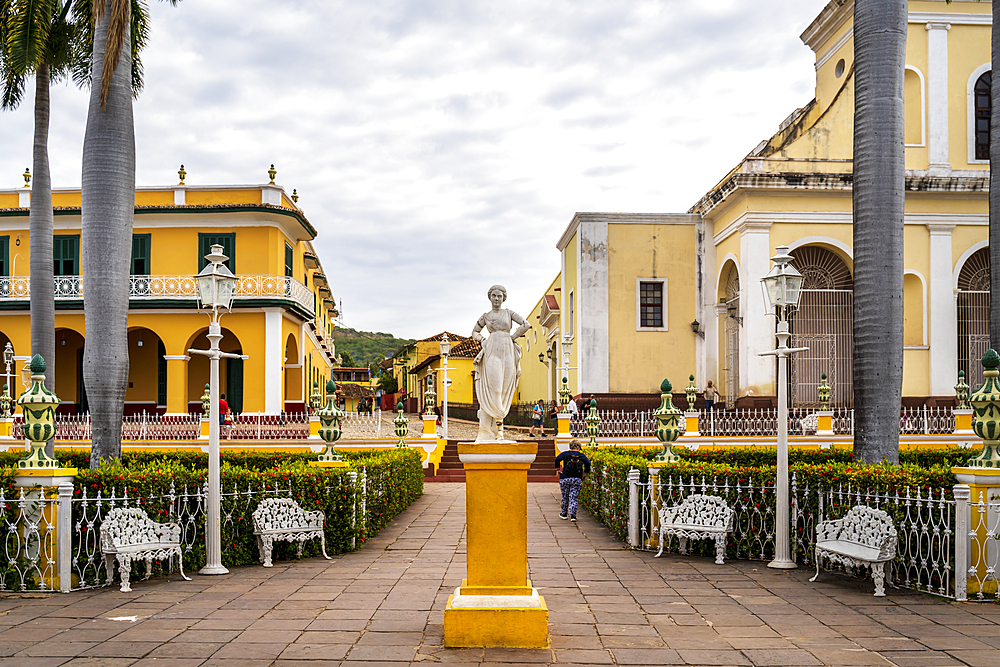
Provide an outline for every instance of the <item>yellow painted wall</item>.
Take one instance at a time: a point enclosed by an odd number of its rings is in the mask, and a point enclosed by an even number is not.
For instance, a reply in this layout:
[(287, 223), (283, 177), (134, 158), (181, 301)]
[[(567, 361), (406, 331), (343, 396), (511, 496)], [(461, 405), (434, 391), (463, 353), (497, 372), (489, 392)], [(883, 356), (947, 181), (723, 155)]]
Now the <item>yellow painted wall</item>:
[(952, 241), (953, 271), (960, 269), (958, 263), (962, 256), (969, 249), (977, 243), (988, 240), (989, 234), (987, 226), (972, 226), (965, 225), (957, 226), (952, 232)]
[(174, 205), (174, 194), (172, 190), (155, 190), (153, 191), (143, 190), (136, 192), (135, 203), (140, 206), (170, 206)]
[(929, 379), (928, 375), (929, 361), (929, 351), (921, 349), (904, 349), (904, 360), (902, 396), (927, 396), (929, 392)]
[(249, 189), (247, 190), (188, 190), (185, 194), (185, 204), (190, 205), (212, 205), (236, 203), (254, 203), (258, 204), (262, 202), (261, 189)]
[[(609, 270), (608, 286), (609, 304), (609, 391), (614, 392), (656, 392), (664, 377), (682, 378), (694, 372), (695, 334), (689, 326), (695, 318), (696, 271), (694, 249), (696, 240), (694, 225), (654, 225), (608, 224)], [(637, 278), (666, 278), (665, 331), (636, 331)]]
[(19, 208), (19, 197), (17, 193), (0, 193), (0, 208)]

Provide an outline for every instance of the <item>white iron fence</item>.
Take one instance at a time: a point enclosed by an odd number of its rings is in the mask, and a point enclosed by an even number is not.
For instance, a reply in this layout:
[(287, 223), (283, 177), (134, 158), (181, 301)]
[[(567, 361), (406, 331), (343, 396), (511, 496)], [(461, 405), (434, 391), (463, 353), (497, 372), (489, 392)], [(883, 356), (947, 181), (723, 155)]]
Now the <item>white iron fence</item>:
[[(85, 487), (76, 491), (70, 482), (58, 487), (55, 495), (42, 495), (38, 489), (18, 489), (15, 497), (8, 499), (0, 488), (0, 522), (4, 535), (0, 548), (0, 591), (55, 590), (66, 592), (107, 585), (108, 573), (100, 542), (100, 528), (103, 518), (115, 507), (141, 507), (154, 521), (179, 523), (181, 530), (181, 545), (185, 568), (194, 572), (204, 564), (204, 526), (208, 487), (175, 490), (172, 483), (168, 494), (157, 497), (143, 497), (113, 490), (111, 495), (91, 494)], [(222, 487), (222, 534), (225, 545), (233, 542), (235, 535), (253, 531), (251, 515), (262, 497), (269, 496), (294, 497), (290, 489), (238, 489)], [(367, 493), (366, 469), (362, 467), (359, 472), (349, 472), (334, 485), (323, 488), (326, 496), (343, 497), (350, 489), (358, 492), (350, 511), (349, 523), (355, 535), (351, 540), (352, 549), (358, 537), (367, 534)], [(138, 580), (141, 572), (137, 568), (133, 573)], [(382, 490), (374, 487), (373, 492), (381, 496)]]
[[(794, 559), (803, 566), (814, 566), (815, 529), (818, 522), (842, 517), (854, 505), (867, 505), (888, 512), (898, 530), (897, 555), (886, 575), (891, 585), (962, 601), (972, 594), (974, 599), (1000, 602), (997, 590), (998, 550), (997, 539), (1000, 534), (1000, 500), (970, 502), (968, 485), (960, 484), (950, 489), (890, 491), (845, 487), (815, 488), (799, 484), (793, 473), (790, 485), (790, 536)], [(633, 469), (629, 479), (628, 539), (632, 547), (644, 550), (658, 550), (658, 509), (680, 503), (686, 496), (697, 493), (721, 496), (735, 511), (733, 531), (728, 538), (726, 558), (768, 561), (774, 557), (776, 500), (774, 486), (759, 479), (735, 484), (695, 477), (651, 476), (648, 481), (640, 481), (640, 472)], [(714, 557), (714, 544), (695, 543), (692, 553)], [(676, 549), (676, 538), (663, 546), (666, 553)], [(602, 489), (602, 498), (615, 497), (612, 489)], [(606, 484), (609, 478), (604, 477), (590, 483)]]
[[(697, 411), (700, 434), (706, 436), (777, 436), (777, 410), (773, 408)], [(627, 437), (655, 437), (656, 420), (652, 410), (623, 411), (598, 409), (599, 422), (598, 437), (604, 438)], [(900, 432), (907, 434), (948, 434), (955, 432), (955, 419), (952, 408), (947, 406), (919, 406), (900, 408)], [(792, 435), (816, 435), (818, 410), (811, 408), (794, 408), (789, 410), (788, 433)], [(835, 435), (852, 435), (854, 431), (854, 409), (837, 408), (832, 410), (832, 429)], [(586, 437), (586, 410), (573, 415), (571, 421), (571, 436)], [(685, 429), (685, 419), (680, 419), (679, 424), (682, 434)]]

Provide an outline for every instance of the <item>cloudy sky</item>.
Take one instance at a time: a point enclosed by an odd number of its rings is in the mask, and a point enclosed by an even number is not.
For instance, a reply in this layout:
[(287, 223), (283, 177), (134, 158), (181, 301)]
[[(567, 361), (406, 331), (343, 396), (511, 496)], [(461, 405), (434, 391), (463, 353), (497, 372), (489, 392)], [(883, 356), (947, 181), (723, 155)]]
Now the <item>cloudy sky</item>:
[[(813, 54), (797, 37), (826, 3), (822, 0), (718, 0), (708, 3), (685, 0), (326, 0), (187, 0), (175, 6), (151, 0), (153, 31), (144, 58), (146, 87), (135, 105), (138, 185), (172, 185), (183, 162), (191, 185), (266, 182), (268, 165), (275, 163), (280, 184), (301, 194), (299, 203), (319, 233), (316, 243), (348, 327), (420, 338), (444, 329), (466, 334), (487, 306), (486, 288), (497, 281), (508, 286), (508, 306), (526, 315), (559, 269), (556, 242), (576, 211), (684, 212), (791, 112), (814, 97)], [(68, 84), (54, 86), (50, 152), (54, 187), (79, 187), (87, 94)], [(0, 113), (0, 188), (17, 187), (31, 158), (31, 95), (18, 111)]]

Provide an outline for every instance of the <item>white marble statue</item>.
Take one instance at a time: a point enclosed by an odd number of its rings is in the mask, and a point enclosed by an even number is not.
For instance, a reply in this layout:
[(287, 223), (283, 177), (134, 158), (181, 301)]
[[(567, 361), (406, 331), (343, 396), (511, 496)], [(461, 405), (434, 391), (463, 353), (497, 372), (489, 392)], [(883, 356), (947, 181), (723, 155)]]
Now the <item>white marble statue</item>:
[[(500, 285), (494, 285), (488, 289), (488, 296), (493, 308), (479, 318), (472, 332), (472, 338), (482, 343), (482, 349), (474, 359), (475, 381), (476, 394), (480, 407), (478, 414), (480, 425), (476, 442), (495, 442), (501, 440), (500, 429), (512, 403), (521, 372), (520, 368), (521, 350), (515, 339), (524, 335), (531, 327), (521, 316), (508, 309), (500, 308), (507, 296), (506, 289)], [(513, 322), (521, 325), (512, 335), (510, 331)], [(484, 338), (481, 332), (485, 327), (490, 336)]]

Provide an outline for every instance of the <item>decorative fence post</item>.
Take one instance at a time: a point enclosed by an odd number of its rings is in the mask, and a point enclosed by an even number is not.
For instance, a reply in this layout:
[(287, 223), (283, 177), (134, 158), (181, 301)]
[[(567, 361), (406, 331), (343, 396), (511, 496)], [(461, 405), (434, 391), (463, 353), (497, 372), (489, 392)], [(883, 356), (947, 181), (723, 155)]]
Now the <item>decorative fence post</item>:
[(57, 537), (57, 548), (56, 552), (59, 583), (59, 591), (69, 593), (72, 588), (72, 538), (73, 534), (72, 519), (72, 500), (74, 488), (71, 481), (63, 481), (58, 486), (57, 523), (56, 527)]
[(969, 551), (970, 533), (969, 526), (971, 489), (967, 484), (958, 484), (953, 487), (953, 496), (955, 500), (956, 524), (954, 540), (955, 551), (954, 556), (954, 574), (955, 596), (957, 601), (967, 601), (967, 578), (969, 566)]
[[(351, 543), (352, 549), (356, 548), (357, 538), (357, 512), (358, 500), (356, 495), (353, 503), (352, 501), (351, 516), (351, 522), (352, 534)], [(354, 471), (349, 471), (347, 475), (350, 481), (352, 492), (357, 492), (357, 487), (358, 473)]]
[(628, 529), (629, 543), (632, 548), (640, 548), (641, 532), (641, 516), (640, 499), (641, 495), (639, 491), (640, 478), (641, 474), (639, 470), (635, 468), (631, 468), (628, 473), (629, 489), (629, 510)]

